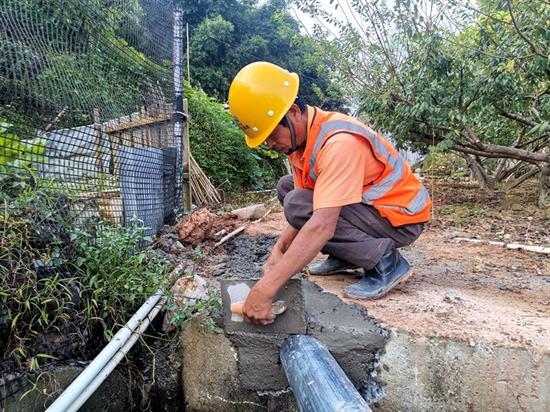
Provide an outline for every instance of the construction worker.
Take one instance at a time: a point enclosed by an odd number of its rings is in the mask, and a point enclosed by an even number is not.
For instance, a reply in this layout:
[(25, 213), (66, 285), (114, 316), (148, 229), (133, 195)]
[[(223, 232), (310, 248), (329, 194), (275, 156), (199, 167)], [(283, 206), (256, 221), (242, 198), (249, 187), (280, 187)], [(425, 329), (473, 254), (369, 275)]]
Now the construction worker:
[(354, 268), (364, 268), (364, 275), (358, 282), (347, 287), (344, 295), (358, 299), (375, 299), (383, 296), (411, 275), (410, 265), (396, 249), (410, 244), (418, 238), (430, 216), (431, 200), (428, 192), (413, 174), (410, 167), (390, 143), (363, 123), (346, 115), (308, 106), (298, 96), (299, 76), (268, 62), (255, 62), (241, 69), (230, 86), (228, 101), (230, 111), (244, 132), (247, 145), (253, 149), (265, 142), (270, 149), (288, 155), (293, 173), (280, 179), (277, 190), (288, 224), (273, 248), (263, 268), (264, 274), (251, 290), (243, 307), (243, 314), (248, 321), (264, 325), (273, 322), (272, 301), (278, 290), (320, 252), (330, 255), (324, 262), (309, 266), (309, 273), (315, 275), (330, 275)]

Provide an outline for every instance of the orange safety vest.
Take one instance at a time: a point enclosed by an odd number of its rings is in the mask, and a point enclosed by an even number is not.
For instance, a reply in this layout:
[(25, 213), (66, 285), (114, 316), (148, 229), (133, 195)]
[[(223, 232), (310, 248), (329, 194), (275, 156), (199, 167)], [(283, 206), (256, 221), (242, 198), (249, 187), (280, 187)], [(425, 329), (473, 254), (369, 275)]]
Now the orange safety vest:
[[(293, 167), (293, 175), (296, 188), (310, 189), (314, 190), (318, 174), (316, 159), (318, 152), (330, 138), (338, 134), (344, 133), (359, 137), (367, 144), (376, 159), (384, 165), (384, 170), (380, 176), (363, 187), (362, 203), (372, 206), (395, 227), (407, 224), (425, 222), (430, 219), (432, 202), (428, 192), (412, 172), (410, 166), (399, 154), (396, 149), (379, 134), (357, 120), (343, 114), (332, 112), (326, 112), (314, 107), (311, 123), (303, 156), (302, 170)], [(296, 152), (290, 155), (297, 157), (302, 157), (300, 152)]]

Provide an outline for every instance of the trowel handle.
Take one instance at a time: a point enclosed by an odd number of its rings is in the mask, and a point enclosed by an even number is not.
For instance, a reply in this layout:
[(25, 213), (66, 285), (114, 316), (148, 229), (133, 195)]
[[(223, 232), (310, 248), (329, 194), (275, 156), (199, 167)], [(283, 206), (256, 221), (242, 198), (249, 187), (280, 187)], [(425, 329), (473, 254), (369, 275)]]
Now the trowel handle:
[[(273, 302), (272, 307), (275, 315), (279, 315), (285, 312), (287, 308), (287, 306), (286, 302), (282, 300), (277, 300), (279, 301)], [(238, 302), (231, 305), (231, 312), (235, 314), (241, 315), (243, 314), (243, 310), (244, 302)]]

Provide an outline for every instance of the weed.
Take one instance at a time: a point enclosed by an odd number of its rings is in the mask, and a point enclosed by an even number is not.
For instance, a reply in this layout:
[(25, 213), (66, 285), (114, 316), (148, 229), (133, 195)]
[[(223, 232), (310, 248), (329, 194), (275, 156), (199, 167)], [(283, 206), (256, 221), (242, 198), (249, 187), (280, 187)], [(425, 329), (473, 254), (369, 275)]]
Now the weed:
[(150, 294), (165, 283), (168, 270), (168, 261), (139, 248), (144, 229), (136, 225), (126, 228), (115, 227), (101, 220), (88, 221), (85, 226), (78, 226), (70, 194), (54, 191), (30, 172), (24, 170), (0, 176), (0, 304), (2, 308), (0, 330), (1, 358), (12, 360), (18, 368), (33, 371), (38, 369), (44, 361), (67, 356), (63, 349), (68, 347), (95, 352)]
[(198, 264), (200, 264), (204, 261), (205, 257), (205, 255), (200, 246), (194, 247), (192, 259)]
[(203, 300), (190, 301), (180, 308), (173, 304), (168, 306), (166, 310), (172, 310), (174, 314), (171, 320), (171, 324), (179, 328), (183, 329), (190, 320), (206, 315), (205, 320), (203, 325), (203, 329), (208, 332), (212, 332), (216, 327), (213, 319), (209, 316), (212, 312), (221, 310), (221, 302), (219, 294), (215, 289), (210, 290), (207, 298)]

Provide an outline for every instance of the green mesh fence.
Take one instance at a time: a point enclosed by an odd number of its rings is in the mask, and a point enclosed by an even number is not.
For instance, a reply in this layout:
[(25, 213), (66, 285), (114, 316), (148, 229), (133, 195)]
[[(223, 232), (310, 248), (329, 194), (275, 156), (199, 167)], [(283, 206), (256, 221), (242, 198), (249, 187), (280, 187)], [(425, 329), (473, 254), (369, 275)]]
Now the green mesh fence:
[[(172, 46), (172, 9), (167, 4), (148, 0), (142, 2), (121, 0), (113, 2), (61, 0), (49, 1), (3, 1), (0, 18), (0, 102), (0, 174), (4, 176), (23, 170), (32, 171), (39, 179), (45, 179), (87, 199), (108, 200), (109, 206), (99, 207), (98, 212), (104, 214), (115, 223), (125, 223), (130, 214), (125, 215), (123, 205), (134, 200), (128, 187), (129, 197), (124, 203), (124, 186), (127, 175), (138, 172), (151, 177), (161, 173), (165, 161), (172, 161), (175, 145), (171, 122), (173, 89), (171, 64)], [(139, 184), (138, 179), (133, 178), (129, 185)], [(159, 206), (151, 200), (150, 209)], [(172, 207), (176, 206), (173, 199), (168, 199)]]
[[(97, 279), (82, 280), (83, 267), (81, 244), (92, 243), (107, 232), (123, 236), (116, 228), (126, 228), (140, 238), (155, 235), (164, 224), (171, 223), (181, 205), (178, 183), (181, 173), (181, 147), (175, 133), (173, 66), (173, 35), (174, 5), (168, 1), (142, 0), (0, 0), (0, 374), (0, 402), (25, 387), (10, 379), (10, 372), (17, 370), (35, 371), (45, 360), (63, 358), (66, 348), (78, 347), (91, 321), (85, 317), (82, 301), (97, 287)], [(40, 344), (41, 333), (63, 335), (62, 350)], [(131, 294), (130, 308), (150, 292), (144, 289)], [(100, 319), (101, 311), (87, 311)], [(135, 245), (138, 251), (144, 243), (140, 240)], [(66, 310), (60, 310), (59, 301)]]

